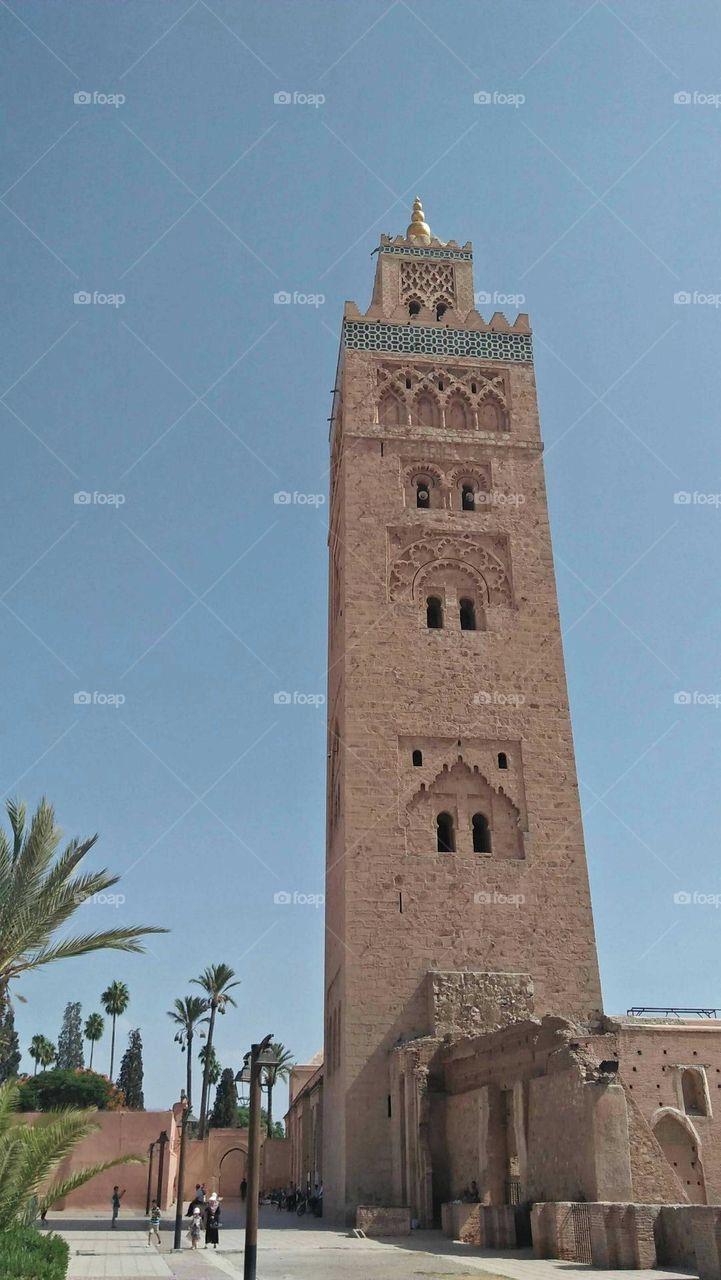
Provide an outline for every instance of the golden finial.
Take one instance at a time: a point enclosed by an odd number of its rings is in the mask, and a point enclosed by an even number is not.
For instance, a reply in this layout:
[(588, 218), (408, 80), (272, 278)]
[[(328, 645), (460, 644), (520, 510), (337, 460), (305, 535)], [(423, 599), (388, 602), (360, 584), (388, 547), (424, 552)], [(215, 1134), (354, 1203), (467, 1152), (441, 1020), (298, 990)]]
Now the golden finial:
[(420, 198), (416, 197), (413, 207), (411, 222), (406, 232), (406, 238), (420, 241), (427, 244), (431, 238), (431, 233), (430, 228), (425, 219)]

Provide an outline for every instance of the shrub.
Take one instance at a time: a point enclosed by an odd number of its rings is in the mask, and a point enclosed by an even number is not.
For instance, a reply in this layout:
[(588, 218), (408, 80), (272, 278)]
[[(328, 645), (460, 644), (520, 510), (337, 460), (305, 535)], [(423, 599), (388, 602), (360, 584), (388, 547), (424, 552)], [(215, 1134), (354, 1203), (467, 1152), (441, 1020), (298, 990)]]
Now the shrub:
[(19, 1106), (20, 1111), (44, 1111), (68, 1107), (83, 1109), (92, 1107), (101, 1110), (113, 1110), (124, 1104), (123, 1095), (106, 1076), (83, 1069), (68, 1070), (54, 1069), (39, 1074), (26, 1080), (20, 1087)]
[(69, 1257), (69, 1247), (62, 1237), (55, 1234), (42, 1234), (34, 1228), (25, 1227), (12, 1229), (0, 1233), (0, 1260), (2, 1280), (66, 1280)]

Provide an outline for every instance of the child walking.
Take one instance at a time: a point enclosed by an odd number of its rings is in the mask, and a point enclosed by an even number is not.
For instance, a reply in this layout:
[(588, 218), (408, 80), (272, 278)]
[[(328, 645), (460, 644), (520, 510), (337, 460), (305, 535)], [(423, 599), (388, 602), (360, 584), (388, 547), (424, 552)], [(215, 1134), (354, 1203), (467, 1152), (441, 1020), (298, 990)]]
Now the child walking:
[(189, 1233), (191, 1244), (191, 1248), (197, 1250), (203, 1226), (200, 1207), (194, 1207), (189, 1229)]
[(151, 1209), (148, 1236), (148, 1246), (151, 1246), (151, 1237), (154, 1232), (158, 1245), (161, 1244), (160, 1230), (161, 1212), (157, 1200), (153, 1200)]

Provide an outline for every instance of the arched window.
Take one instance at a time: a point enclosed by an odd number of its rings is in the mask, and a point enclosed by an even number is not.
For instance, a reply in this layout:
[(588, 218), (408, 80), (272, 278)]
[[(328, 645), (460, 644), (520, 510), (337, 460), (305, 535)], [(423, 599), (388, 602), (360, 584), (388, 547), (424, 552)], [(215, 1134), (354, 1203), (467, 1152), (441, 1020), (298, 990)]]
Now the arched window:
[(461, 396), (452, 396), (448, 403), (446, 411), (446, 426), (452, 430), (465, 430), (468, 425), (468, 416), (466, 403)]
[(392, 392), (386, 392), (380, 401), (378, 414), (379, 422), (383, 425), (391, 425), (396, 426), (402, 424), (404, 415), (400, 401)]
[(476, 853), (491, 854), (491, 839), (489, 823), (485, 815), (478, 813), (473, 815), (472, 821), (473, 843), (473, 851)]
[(476, 498), (474, 486), (470, 483), (464, 483), (462, 486), (461, 501), (462, 511), (474, 511), (476, 506)]
[(436, 823), (437, 829), (437, 851), (443, 853), (451, 853), (455, 852), (455, 837), (454, 824), (452, 815), (447, 812), (442, 812), (437, 815)]
[(421, 304), (418, 300), (413, 300), (409, 302), (408, 308), (409, 316), (412, 317), (416, 316), (420, 313), (421, 309)]
[(699, 1071), (695, 1069), (685, 1069), (682, 1074), (681, 1083), (684, 1108), (687, 1115), (708, 1115), (703, 1079)]
[(503, 409), (499, 402), (493, 397), (488, 397), (482, 403), (479, 408), (478, 414), (479, 426), (485, 430), (506, 430), (505, 414)]
[(415, 405), (415, 419), (420, 425), (433, 428), (439, 426), (439, 417), (438, 406), (433, 396), (427, 393), (422, 393), (416, 398)]
[(461, 598), (459, 602), (460, 624), (461, 630), (468, 631), (476, 631), (476, 614), (474, 601), (469, 598)]
[(508, 769), (508, 760), (506, 752), (499, 752), (497, 758), (498, 768), (504, 770)]
[(441, 302), (436, 305), (436, 320), (439, 321), (442, 319), (447, 310), (447, 304)]
[(429, 485), (427, 481), (423, 479), (417, 479), (415, 483), (416, 485), (416, 507), (420, 509), (429, 509), (431, 505), (431, 497)]
[(426, 616), (428, 629), (443, 629), (443, 608), (441, 598), (433, 595), (427, 598), (426, 607)]
[(414, 767), (418, 767), (422, 766), (423, 760), (422, 751), (418, 749), (412, 751), (412, 763)]

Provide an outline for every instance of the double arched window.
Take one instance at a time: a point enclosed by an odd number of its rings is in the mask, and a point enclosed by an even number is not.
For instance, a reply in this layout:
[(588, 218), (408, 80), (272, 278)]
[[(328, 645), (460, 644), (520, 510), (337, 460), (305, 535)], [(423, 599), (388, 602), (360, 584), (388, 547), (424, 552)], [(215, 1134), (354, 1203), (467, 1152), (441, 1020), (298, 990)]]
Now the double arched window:
[[(437, 853), (456, 853), (456, 836), (454, 815), (447, 811), (437, 813), (436, 820), (436, 835)], [(471, 822), (473, 853), (492, 854), (491, 831), (489, 821), (485, 814), (479, 812), (473, 815)]]

